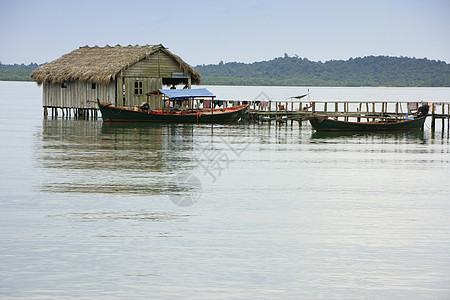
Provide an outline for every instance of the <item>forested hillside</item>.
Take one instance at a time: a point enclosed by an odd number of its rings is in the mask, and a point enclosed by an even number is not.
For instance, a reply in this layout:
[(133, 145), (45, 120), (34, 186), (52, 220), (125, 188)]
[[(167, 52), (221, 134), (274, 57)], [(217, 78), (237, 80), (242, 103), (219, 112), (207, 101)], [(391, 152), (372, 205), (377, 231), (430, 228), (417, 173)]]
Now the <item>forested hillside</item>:
[(401, 57), (371, 56), (360, 58), (352, 58), (346, 61), (340, 60), (333, 60), (325, 62), (316, 62), (296, 56), (290, 57), (285, 53), (284, 57), (279, 57), (272, 60), (252, 63), (248, 64), (235, 62), (227, 63), (220, 62), (216, 65), (201, 65), (194, 67), (202, 76), (202, 83), (208, 85), (282, 85), (305, 86), (427, 86), (434, 87), (441, 86), (450, 87), (450, 65), (442, 61)]
[(35, 70), (39, 65), (34, 63), (32, 63), (28, 65), (21, 64), (21, 65), (16, 64), (12, 65), (2, 64), (0, 61), (0, 80), (5, 81), (29, 81), (33, 80), (30, 77), (31, 72)]
[[(352, 58), (348, 60), (333, 60), (325, 62), (316, 62), (296, 56), (290, 57), (285, 53), (284, 57), (279, 57), (269, 61), (256, 62), (248, 64), (235, 62), (225, 63), (221, 62), (215, 65), (201, 65), (194, 67), (202, 76), (202, 83), (206, 85), (274, 85), (297, 86), (396, 86), (400, 87), (407, 86), (450, 87), (450, 64), (440, 61), (402, 57), (374, 56), (369, 56), (362, 58)], [(34, 63), (27, 65), (21, 64), (7, 65), (0, 63), (0, 80), (23, 81), (31, 81), (30, 73), (39, 66)]]

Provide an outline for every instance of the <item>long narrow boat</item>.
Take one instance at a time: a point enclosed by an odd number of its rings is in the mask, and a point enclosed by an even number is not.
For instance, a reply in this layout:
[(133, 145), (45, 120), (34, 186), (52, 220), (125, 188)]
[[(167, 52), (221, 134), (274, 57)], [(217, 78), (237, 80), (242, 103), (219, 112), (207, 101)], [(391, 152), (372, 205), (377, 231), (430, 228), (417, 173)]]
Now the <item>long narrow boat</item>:
[[(184, 90), (161, 90), (163, 89), (147, 94), (148, 96), (161, 95), (167, 97), (167, 102), (168, 106), (164, 109), (152, 110), (148, 107), (144, 109), (137, 107), (133, 109), (116, 107), (109, 103), (101, 103), (97, 98), (97, 102), (104, 122), (144, 122), (167, 123), (218, 123), (235, 122), (242, 118), (250, 105), (243, 105), (217, 109), (212, 108), (206, 109), (192, 109), (178, 110), (170, 107), (170, 102), (182, 99), (193, 99), (197, 97), (201, 97), (208, 93), (208, 97), (216, 97), (205, 89), (193, 90), (188, 89)], [(215, 100), (209, 100), (212, 104)]]
[(161, 110), (149, 111), (137, 109), (120, 108), (113, 106), (110, 103), (106, 104), (98, 102), (99, 107), (104, 122), (133, 122), (178, 123), (216, 123), (235, 122), (242, 118), (248, 107), (248, 105), (234, 106), (229, 108), (202, 110), (178, 111), (173, 111), (165, 112)]
[(317, 131), (387, 131), (410, 130), (422, 130), (424, 125), (425, 120), (427, 115), (422, 115), (412, 119), (408, 119), (388, 121), (362, 122), (351, 122), (335, 120), (324, 117), (318, 117), (310, 119), (310, 122), (313, 128)]

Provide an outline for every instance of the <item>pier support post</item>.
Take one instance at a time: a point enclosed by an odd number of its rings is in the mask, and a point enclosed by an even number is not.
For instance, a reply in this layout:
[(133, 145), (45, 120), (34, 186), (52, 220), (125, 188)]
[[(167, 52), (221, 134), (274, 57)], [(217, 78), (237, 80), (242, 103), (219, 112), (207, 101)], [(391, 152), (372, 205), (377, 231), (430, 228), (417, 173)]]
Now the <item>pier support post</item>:
[(448, 104), (447, 107), (447, 130), (449, 134), (450, 126), (450, 104)]
[(344, 114), (346, 115), (344, 119), (347, 123), (348, 120), (348, 114), (347, 116), (348, 108), (348, 103), (344, 103)]
[(432, 103), (431, 109), (432, 111), (431, 129), (433, 133), (435, 130), (435, 103)]
[[(335, 111), (336, 115), (338, 111), (339, 109), (339, 105), (337, 101), (335, 104)], [(335, 119), (336, 120), (338, 120), (338, 117), (336, 116)]]
[(359, 106), (358, 110), (359, 114), (359, 116), (357, 118), (357, 122), (361, 122), (361, 115), (362, 107), (362, 103), (360, 103)]
[[(375, 115), (375, 104), (373, 101), (372, 106), (372, 111)], [(372, 121), (375, 121), (375, 118), (372, 118)]]
[(369, 103), (366, 103), (366, 121), (369, 121), (369, 118), (367, 116), (369, 112)]

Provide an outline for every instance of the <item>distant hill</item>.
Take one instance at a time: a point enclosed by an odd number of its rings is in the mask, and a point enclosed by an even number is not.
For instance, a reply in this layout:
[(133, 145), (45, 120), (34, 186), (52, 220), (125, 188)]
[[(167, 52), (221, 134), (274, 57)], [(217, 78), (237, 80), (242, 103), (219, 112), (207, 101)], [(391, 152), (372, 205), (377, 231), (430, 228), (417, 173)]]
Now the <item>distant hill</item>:
[(20, 64), (22, 65), (14, 64), (15, 65), (2, 64), (0, 61), (0, 80), (3, 81), (33, 81), (30, 77), (31, 72), (35, 70), (39, 65), (34, 63), (32, 63), (28, 65)]
[[(369, 56), (361, 58), (351, 58), (347, 60), (333, 60), (325, 62), (316, 62), (296, 56), (291, 57), (286, 55), (268, 61), (256, 62), (247, 64), (235, 62), (196, 66), (195, 68), (202, 76), (202, 83), (206, 85), (242, 85), (325, 86), (376, 86), (417, 87), (450, 87), (450, 64), (440, 61), (402, 57), (374, 56)], [(0, 80), (7, 81), (31, 81), (30, 74), (40, 65), (33, 63), (28, 65), (20, 64), (8, 65), (0, 63)]]
[(284, 57), (279, 57), (269, 61), (256, 62), (248, 64), (235, 62), (225, 63), (221, 62), (215, 65), (201, 65), (194, 67), (202, 76), (202, 83), (206, 85), (274, 85), (297, 86), (386, 86), (409, 87), (417, 86), (436, 87), (450, 87), (450, 64), (440, 61), (402, 57), (374, 56), (369, 56), (361, 58), (351, 58), (345, 61), (341, 60), (333, 60), (325, 62), (316, 62), (296, 56), (290, 57), (285, 53)]

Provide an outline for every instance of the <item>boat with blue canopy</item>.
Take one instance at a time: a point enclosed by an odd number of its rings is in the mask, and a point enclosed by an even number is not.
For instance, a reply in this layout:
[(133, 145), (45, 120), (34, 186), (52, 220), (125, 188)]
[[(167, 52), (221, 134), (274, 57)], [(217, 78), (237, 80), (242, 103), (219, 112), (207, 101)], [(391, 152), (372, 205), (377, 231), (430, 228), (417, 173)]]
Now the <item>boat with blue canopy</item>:
[[(229, 107), (215, 108), (216, 104), (223, 101), (215, 100), (216, 96), (205, 88), (198, 89), (160, 89), (147, 93), (147, 102), (133, 108), (122, 108), (113, 106), (111, 103), (101, 103), (98, 98), (97, 101), (104, 122), (147, 122), (164, 123), (168, 122), (173, 123), (216, 123), (235, 122), (241, 119), (247, 110), (249, 105), (242, 105)], [(149, 96), (161, 97), (164, 104), (164, 109), (152, 109), (149, 105)]]

